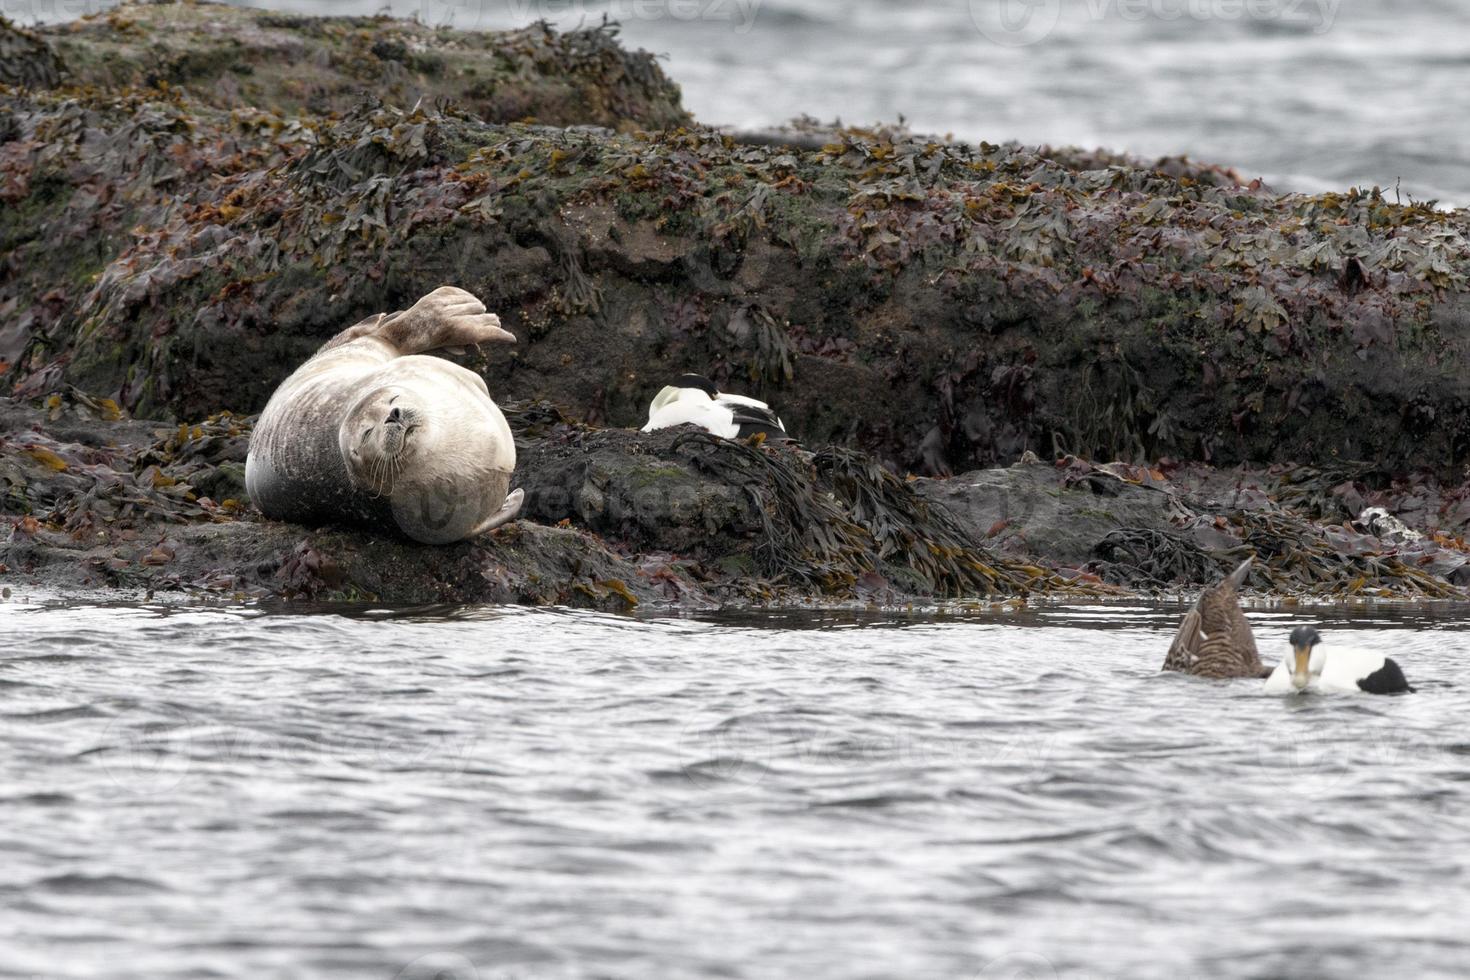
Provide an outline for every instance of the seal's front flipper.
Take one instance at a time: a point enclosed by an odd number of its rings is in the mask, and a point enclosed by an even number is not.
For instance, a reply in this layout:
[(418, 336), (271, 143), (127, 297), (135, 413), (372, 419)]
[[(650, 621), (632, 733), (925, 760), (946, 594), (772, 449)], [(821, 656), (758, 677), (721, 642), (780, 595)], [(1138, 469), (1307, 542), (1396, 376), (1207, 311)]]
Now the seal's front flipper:
[(474, 537), (498, 527), (516, 518), (521, 511), (524, 500), (524, 490), (517, 489), (508, 494), (499, 510), (471, 532), (469, 536)]
[(392, 344), (404, 355), (417, 354), (444, 348), (473, 346), (494, 341), (515, 343), (515, 336), (501, 328), (497, 315), (486, 312), (486, 307), (472, 294), (456, 287), (442, 286), (423, 297), (407, 311), (386, 318), (378, 327), (377, 336)]

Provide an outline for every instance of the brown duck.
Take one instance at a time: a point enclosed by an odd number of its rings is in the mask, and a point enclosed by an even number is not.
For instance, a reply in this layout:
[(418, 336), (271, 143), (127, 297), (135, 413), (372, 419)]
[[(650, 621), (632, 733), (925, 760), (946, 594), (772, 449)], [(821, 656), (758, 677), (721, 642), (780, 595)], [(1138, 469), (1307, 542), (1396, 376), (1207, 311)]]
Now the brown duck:
[(1203, 592), (1192, 610), (1185, 615), (1173, 640), (1162, 668), (1209, 678), (1261, 678), (1269, 675), (1259, 656), (1250, 626), (1240, 608), (1237, 591), (1246, 579), (1253, 559), (1247, 559), (1218, 585)]

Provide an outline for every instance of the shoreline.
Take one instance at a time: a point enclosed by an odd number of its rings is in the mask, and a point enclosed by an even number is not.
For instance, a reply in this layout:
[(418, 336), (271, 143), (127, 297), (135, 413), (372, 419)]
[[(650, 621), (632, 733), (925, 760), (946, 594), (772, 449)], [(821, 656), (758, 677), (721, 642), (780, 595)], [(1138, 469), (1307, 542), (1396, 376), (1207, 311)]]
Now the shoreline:
[[(44, 517), (13, 517), (0, 548), (0, 585), (56, 590), (110, 588), (123, 595), (166, 590), (245, 601), (279, 598), (402, 605), (496, 602), (650, 612), (780, 609), (919, 609), (937, 615), (972, 604), (980, 611), (1039, 602), (1175, 601), (1212, 582), (1219, 568), (1253, 549), (1260, 561), (1249, 586), (1258, 600), (1288, 607), (1357, 601), (1464, 601), (1470, 558), (1460, 541), (1391, 540), (1322, 519), (1308, 520), (1261, 488), (1310, 487), (1311, 475), (1180, 467), (1169, 474), (1127, 464), (1033, 461), (946, 478), (897, 479), (850, 451), (821, 463), (822, 454), (730, 443), (673, 429), (651, 435), (580, 425), (547, 404), (506, 404), (522, 462), (515, 479), (528, 496), (523, 518), (474, 542), (426, 546), (377, 530), (302, 527), (264, 519), (241, 501), (249, 419), (223, 415), (197, 426), (99, 419), (87, 403), (57, 403), (49, 415), (0, 397), (0, 477), (9, 510), (19, 503)], [(863, 533), (851, 506), (879, 499), (888, 538)], [(835, 552), (803, 535), (814, 524), (848, 536)], [(763, 471), (737, 470), (756, 454), (779, 454)], [(859, 469), (829, 470), (834, 460)]]

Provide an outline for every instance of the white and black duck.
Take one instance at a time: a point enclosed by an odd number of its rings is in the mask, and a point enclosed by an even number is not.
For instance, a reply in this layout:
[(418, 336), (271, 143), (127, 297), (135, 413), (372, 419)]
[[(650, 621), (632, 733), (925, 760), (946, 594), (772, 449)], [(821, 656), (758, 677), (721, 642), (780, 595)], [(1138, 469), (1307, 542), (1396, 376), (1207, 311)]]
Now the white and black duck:
[(763, 434), (768, 438), (789, 439), (781, 420), (766, 403), (749, 397), (722, 392), (706, 377), (687, 373), (660, 390), (650, 405), (648, 422), (641, 431), (649, 432), (684, 424), (693, 424), (717, 436), (733, 439)]
[(1313, 626), (1298, 626), (1291, 634), (1292, 655), (1278, 664), (1267, 679), (1265, 691), (1274, 695), (1303, 692), (1393, 694), (1413, 691), (1399, 665), (1392, 659), (1373, 651), (1327, 645), (1320, 648), (1321, 636)]

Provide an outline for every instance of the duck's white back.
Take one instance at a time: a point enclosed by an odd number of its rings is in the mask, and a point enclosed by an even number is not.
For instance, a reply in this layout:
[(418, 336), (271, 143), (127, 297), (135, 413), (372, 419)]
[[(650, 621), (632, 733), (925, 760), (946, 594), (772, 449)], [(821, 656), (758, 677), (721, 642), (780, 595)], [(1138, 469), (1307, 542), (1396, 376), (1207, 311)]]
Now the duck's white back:
[[(1385, 660), (1384, 655), (1373, 651), (1334, 645), (1329, 649), (1325, 644), (1313, 648), (1309, 665), (1311, 676), (1307, 689), (1324, 693), (1362, 693), (1357, 680), (1367, 677), (1381, 668)], [(1263, 692), (1269, 694), (1289, 694), (1295, 691), (1291, 681), (1292, 671), (1289, 657), (1279, 663), (1267, 679)]]
[(1325, 654), (1325, 662), (1315, 684), (1320, 690), (1336, 693), (1362, 693), (1358, 681), (1371, 675), (1383, 667), (1385, 659), (1384, 654), (1373, 651), (1335, 645), (1325, 650), (1320, 647), (1314, 650), (1314, 657), (1321, 653)]
[(704, 391), (697, 389), (678, 389), (678, 396), (659, 405), (652, 406), (649, 421), (642, 430), (648, 432), (688, 423), (697, 425), (713, 434), (726, 438), (735, 438), (739, 431), (730, 409), (715, 402)]

